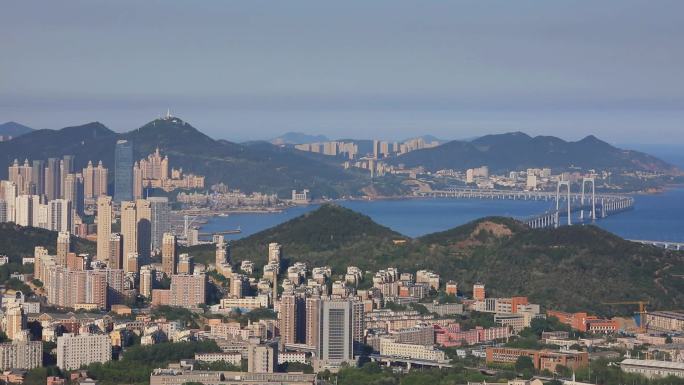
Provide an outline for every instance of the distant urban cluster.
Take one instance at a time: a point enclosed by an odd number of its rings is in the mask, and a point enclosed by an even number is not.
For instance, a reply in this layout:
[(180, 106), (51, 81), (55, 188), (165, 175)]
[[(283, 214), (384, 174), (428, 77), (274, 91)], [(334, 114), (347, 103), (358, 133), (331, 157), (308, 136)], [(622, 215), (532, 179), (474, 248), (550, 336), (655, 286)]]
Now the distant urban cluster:
[(359, 145), (352, 141), (333, 141), (298, 144), (294, 146), (297, 150), (316, 153), (331, 156), (344, 156), (351, 160), (361, 157), (368, 157), (372, 156), (375, 159), (380, 159), (395, 155), (401, 155), (413, 151), (422, 149), (435, 147), (439, 145), (440, 141), (433, 141), (427, 142), (422, 138), (416, 138), (401, 142), (394, 142), (378, 140), (372, 140), (372, 152), (367, 154), (363, 154), (359, 152)]

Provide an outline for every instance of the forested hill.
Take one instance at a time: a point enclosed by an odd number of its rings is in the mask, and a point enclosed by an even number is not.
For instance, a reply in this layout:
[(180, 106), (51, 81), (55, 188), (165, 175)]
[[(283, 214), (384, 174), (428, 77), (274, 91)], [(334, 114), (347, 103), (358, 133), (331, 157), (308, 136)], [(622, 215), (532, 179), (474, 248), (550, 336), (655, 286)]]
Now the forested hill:
[(233, 243), (233, 260), (251, 259), (262, 265), (266, 259), (268, 242), (282, 243), (287, 261), (306, 261), (311, 266), (332, 265), (335, 274), (343, 274), (349, 264), (371, 271), (388, 267), (397, 267), (405, 271), (428, 269), (438, 272), (443, 280), (454, 279), (465, 292), (470, 291), (473, 283), (480, 281), (485, 283), (490, 296), (527, 295), (534, 301), (550, 307), (574, 310), (611, 311), (602, 302), (647, 299), (657, 308), (676, 308), (684, 305), (684, 281), (680, 276), (684, 271), (684, 253), (664, 250), (627, 241), (595, 226), (574, 226), (555, 229), (532, 230), (512, 219), (498, 217), (484, 218), (447, 231), (410, 239), (372, 221), (368, 217), (337, 206), (325, 205), (318, 210)]
[[(90, 161), (96, 162), (102, 160), (105, 166), (111, 169), (114, 163), (114, 148), (117, 140), (126, 139), (133, 142), (135, 160), (145, 157), (158, 147), (164, 155), (169, 155), (171, 167), (182, 168), (187, 172), (206, 176), (208, 184), (223, 182), (232, 188), (238, 188), (246, 192), (259, 191), (269, 193), (278, 193), (283, 197), (288, 197), (292, 189), (309, 189), (317, 197), (326, 196), (335, 197), (357, 193), (370, 181), (361, 174), (343, 170), (334, 159), (318, 154), (301, 152), (290, 148), (276, 146), (266, 142), (255, 142), (240, 144), (224, 140), (215, 140), (204, 134), (191, 125), (177, 118), (167, 119), (157, 119), (127, 133), (115, 133), (99, 122), (55, 130), (34, 130), (10, 141), (0, 142), (0, 165), (8, 165), (15, 159), (24, 160), (44, 159), (70, 154), (75, 156), (75, 168), (82, 168)], [(7, 177), (7, 166), (1, 166), (0, 179)]]
[(588, 136), (578, 141), (567, 141), (551, 136), (540, 136), (532, 137), (519, 131), (505, 134), (487, 135), (471, 141), (452, 141), (433, 148), (414, 151), (388, 160), (394, 164), (403, 164), (407, 167), (423, 166), (430, 171), (436, 171), (442, 169), (462, 169), (488, 165), (491, 171), (499, 172), (547, 167), (558, 169), (580, 168), (584, 169), (656, 171), (675, 174), (681, 172), (675, 167), (653, 156), (641, 152), (617, 148), (593, 136)]
[[(412, 239), (374, 222), (369, 217), (335, 205), (323, 205), (319, 209), (232, 243), (232, 261), (236, 264), (245, 259), (253, 260), (260, 268), (266, 261), (269, 242), (277, 242), (283, 245), (285, 264), (304, 260), (310, 267), (330, 265), (338, 278), (346, 272), (346, 267), (352, 265), (371, 272), (388, 267), (396, 267), (403, 271), (430, 269), (440, 274), (443, 281), (451, 279), (457, 281), (461, 290), (468, 295), (474, 282), (486, 283), (488, 297), (526, 295), (534, 302), (556, 309), (593, 311), (602, 314), (621, 309), (610, 309), (603, 302), (649, 300), (653, 309), (676, 309), (684, 307), (684, 252), (670, 251), (630, 242), (594, 226), (566, 226), (555, 229), (533, 230), (510, 218), (493, 217), (481, 219), (450, 230)], [(46, 246), (54, 253), (56, 233), (40, 229), (19, 227), (12, 224), (0, 224), (0, 252), (13, 257), (32, 255), (34, 246)], [(182, 251), (195, 255), (198, 262), (213, 262), (214, 246), (210, 245), (189, 248)], [(74, 239), (77, 252), (94, 252), (94, 243)]]
[[(0, 223), (0, 255), (5, 255), (11, 258), (34, 256), (34, 250), (36, 246), (46, 247), (50, 253), (54, 254), (56, 252), (57, 232), (47, 230), (39, 228), (18, 226), (13, 223)], [(95, 243), (87, 240), (72, 236), (71, 240), (72, 250), (77, 253), (85, 253), (94, 254), (96, 250)]]

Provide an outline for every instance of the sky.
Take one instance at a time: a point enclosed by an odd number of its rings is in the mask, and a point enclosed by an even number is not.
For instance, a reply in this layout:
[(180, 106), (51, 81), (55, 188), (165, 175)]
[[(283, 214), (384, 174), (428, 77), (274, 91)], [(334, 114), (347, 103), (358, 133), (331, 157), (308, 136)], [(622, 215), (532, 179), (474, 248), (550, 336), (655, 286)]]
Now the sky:
[(340, 137), (399, 139), (428, 133), (446, 139), (468, 138), (491, 133), (523, 131), (533, 135), (553, 135), (575, 140), (591, 133), (613, 143), (656, 144), (684, 144), (684, 2), (679, 0), (639, 1), (626, 0), (546, 1), (347, 0), (336, 2), (320, 0), (145, 1), (41, 0), (4, 1), (0, 11), (0, 122), (13, 120), (37, 128), (59, 128), (98, 120), (117, 132), (132, 130), (165, 113), (167, 109), (212, 137), (239, 141), (271, 138), (290, 131)]

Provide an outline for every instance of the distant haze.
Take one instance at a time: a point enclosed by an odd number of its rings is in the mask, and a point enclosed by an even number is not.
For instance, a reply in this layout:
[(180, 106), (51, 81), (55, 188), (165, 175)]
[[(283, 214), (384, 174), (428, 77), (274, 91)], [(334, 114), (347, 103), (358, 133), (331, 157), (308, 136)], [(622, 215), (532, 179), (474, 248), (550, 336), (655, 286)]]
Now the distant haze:
[(129, 131), (164, 113), (168, 109), (212, 137), (238, 141), (273, 138), (290, 131), (331, 137), (400, 139), (428, 133), (444, 139), (467, 138), (492, 133), (523, 131), (533, 135), (554, 135), (574, 141), (590, 133), (613, 143), (684, 143), (684, 2), (679, 0), (645, 1), (537, 1), (349, 0), (340, 2), (239, 0), (233, 1), (51, 1), (24, 0), (3, 3), (0, 20), (0, 123), (11, 120), (36, 128), (58, 128), (97, 120), (117, 131)]

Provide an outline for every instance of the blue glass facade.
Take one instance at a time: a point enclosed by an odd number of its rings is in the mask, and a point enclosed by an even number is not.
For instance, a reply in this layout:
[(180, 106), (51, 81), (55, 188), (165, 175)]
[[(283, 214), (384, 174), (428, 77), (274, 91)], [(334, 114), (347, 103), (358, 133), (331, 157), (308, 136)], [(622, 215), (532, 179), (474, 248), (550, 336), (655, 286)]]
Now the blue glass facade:
[(133, 146), (132, 142), (125, 140), (119, 140), (116, 144), (115, 151), (114, 184), (114, 195), (113, 200), (117, 202), (125, 201), (129, 201), (133, 199)]

